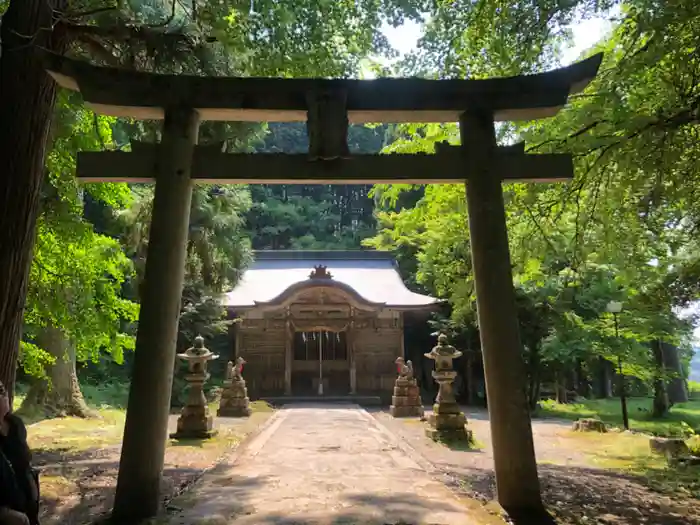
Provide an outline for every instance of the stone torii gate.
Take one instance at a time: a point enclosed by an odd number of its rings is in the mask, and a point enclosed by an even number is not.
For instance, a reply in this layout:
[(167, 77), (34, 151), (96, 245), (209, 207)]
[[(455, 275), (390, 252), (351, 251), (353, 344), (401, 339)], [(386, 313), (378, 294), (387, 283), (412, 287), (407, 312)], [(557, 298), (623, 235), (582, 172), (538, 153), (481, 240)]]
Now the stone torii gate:
[[(501, 181), (560, 181), (573, 177), (570, 155), (525, 155), (523, 145), (500, 147), (496, 144), (494, 121), (528, 121), (553, 116), (565, 105), (570, 94), (581, 91), (596, 75), (602, 59), (600, 54), (568, 67), (537, 75), (481, 80), (440, 80), (406, 79), (351, 80), (259, 78), (213, 78), (153, 74), (100, 67), (54, 55), (46, 55), (46, 68), (60, 86), (80, 92), (87, 105), (99, 114), (164, 121), (161, 144), (132, 143), (132, 152), (83, 152), (78, 155), (78, 178), (88, 182), (156, 182), (151, 227), (133, 369), (113, 516), (119, 520), (132, 521), (157, 514), (159, 505), (159, 487), (163, 466), (193, 183), (337, 183), (466, 183), (470, 237), (499, 503), (510, 512), (541, 510), (542, 506), (529, 413), (525, 397), (525, 377), (515, 305)], [(398, 155), (350, 155), (347, 144), (348, 122), (460, 122), (461, 146), (438, 145), (434, 154)], [(310, 144), (308, 155), (223, 153), (217, 146), (196, 145), (200, 120), (281, 122), (306, 120)]]

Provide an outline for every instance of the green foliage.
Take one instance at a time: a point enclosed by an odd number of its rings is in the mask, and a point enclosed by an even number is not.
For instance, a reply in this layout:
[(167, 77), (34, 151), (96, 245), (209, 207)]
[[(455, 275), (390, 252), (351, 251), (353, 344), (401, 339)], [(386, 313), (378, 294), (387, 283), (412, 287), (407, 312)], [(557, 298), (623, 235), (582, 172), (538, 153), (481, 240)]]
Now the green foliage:
[[(663, 375), (649, 350), (648, 342), (663, 340), (688, 350), (693, 319), (679, 319), (677, 308), (697, 299), (697, 220), (700, 200), (690, 197), (698, 192), (697, 139), (697, 61), (695, 27), (700, 19), (700, 7), (693, 1), (660, 4), (644, 0), (624, 2), (615, 28), (593, 50), (607, 52), (597, 81), (555, 118), (497, 129), (500, 142), (526, 139), (530, 152), (574, 152), (576, 175), (571, 184), (510, 184), (503, 186), (521, 332), (532, 381), (539, 382), (543, 373), (560, 381), (576, 363), (585, 377), (590, 377), (599, 357), (615, 362), (621, 357), (624, 373), (649, 382)], [(579, 1), (566, 3), (512, 2), (507, 10), (483, 2), (439, 3), (415, 54), (401, 64), (404, 72), (432, 76), (486, 76), (524, 73), (553, 65), (559, 47), (567, 38), (565, 25), (579, 16), (600, 13), (613, 3)], [(418, 201), (407, 206), (400, 201), (416, 187), (396, 185), (372, 190), (386, 208), (378, 213), (379, 234), (364, 243), (380, 249), (396, 249), (414, 262), (416, 280), (431, 293), (448, 300), (452, 308), (449, 324), (456, 333), (477, 329), (465, 200), (461, 185), (425, 187)], [(400, 139), (385, 152), (430, 152), (439, 141), (458, 142), (455, 126), (430, 124), (399, 126)], [(618, 334), (606, 306), (610, 300), (623, 301)]]
[(44, 376), (44, 366), (52, 363), (54, 358), (36, 343), (36, 337), (44, 327), (58, 327), (75, 348), (79, 360), (97, 360), (104, 351), (118, 362), (123, 362), (123, 351), (133, 348), (133, 337), (124, 331), (126, 326), (137, 318), (138, 306), (121, 296), (121, 288), (132, 272), (132, 265), (115, 239), (96, 233), (82, 215), (82, 200), (86, 191), (94, 199), (114, 208), (129, 203), (130, 193), (125, 184), (95, 184), (84, 190), (76, 184), (74, 172), (77, 150), (99, 149), (101, 140), (110, 140), (110, 125), (114, 120), (96, 116), (77, 104), (72, 96), (63, 93), (58, 101), (53, 147), (47, 157), (48, 180), (43, 193), (43, 208), (37, 224), (37, 233), (24, 318), (25, 328), (20, 357), (25, 372), (35, 376)]
[[(247, 216), (247, 225), (254, 249), (355, 249), (360, 247), (360, 242), (374, 233), (375, 223), (373, 215), (374, 203), (370, 195), (370, 185), (254, 185), (250, 187), (253, 204)], [(255, 148), (257, 152), (266, 153), (270, 152), (302, 153), (308, 150), (308, 140), (304, 125), (293, 123), (269, 124), (268, 132)], [(351, 150), (364, 154), (377, 152), (387, 143), (394, 139), (388, 126), (367, 127), (361, 126), (350, 126), (348, 140)]]

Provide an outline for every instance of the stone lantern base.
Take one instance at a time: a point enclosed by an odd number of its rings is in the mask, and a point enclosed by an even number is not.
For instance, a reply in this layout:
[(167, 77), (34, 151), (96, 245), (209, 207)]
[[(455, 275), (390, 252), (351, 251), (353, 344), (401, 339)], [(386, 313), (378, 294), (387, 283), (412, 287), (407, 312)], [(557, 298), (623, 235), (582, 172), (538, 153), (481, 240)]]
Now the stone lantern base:
[(424, 412), (420, 396), (420, 392), (415, 379), (408, 379), (401, 377), (396, 379), (392, 400), (392, 404), (390, 407), (390, 414), (394, 417), (422, 417)]
[(170, 434), (170, 439), (205, 439), (210, 438), (217, 434), (217, 431), (213, 429), (213, 416), (210, 415), (208, 407), (204, 406), (185, 406), (180, 415), (177, 422), (177, 429), (175, 433)]
[(438, 441), (458, 441), (468, 443), (473, 442), (473, 436), (471, 431), (466, 428), (466, 417), (455, 402), (447, 403), (436, 403), (433, 407), (433, 412), (428, 419), (429, 427), (426, 428), (426, 435), (432, 439)]
[(219, 408), (217, 411), (217, 416), (222, 417), (249, 417), (252, 412), (249, 406), (249, 399), (247, 395), (247, 388), (244, 380), (226, 381), (222, 394)]

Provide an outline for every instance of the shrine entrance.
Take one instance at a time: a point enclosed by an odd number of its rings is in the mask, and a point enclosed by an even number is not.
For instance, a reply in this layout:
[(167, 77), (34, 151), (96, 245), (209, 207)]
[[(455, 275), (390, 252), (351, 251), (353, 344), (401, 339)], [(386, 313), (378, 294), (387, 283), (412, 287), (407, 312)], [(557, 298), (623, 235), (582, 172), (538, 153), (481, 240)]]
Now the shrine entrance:
[[(60, 86), (81, 93), (87, 105), (102, 115), (164, 121), (160, 144), (131, 143), (131, 151), (86, 152), (78, 155), (77, 177), (88, 182), (156, 182), (138, 329), (113, 517), (127, 523), (157, 515), (160, 505), (160, 484), (164, 461), (173, 370), (163, 364), (174, 363), (193, 183), (396, 184), (465, 183), (471, 254), (487, 394), (498, 502), (511, 514), (543, 511), (528, 404), (524, 394), (526, 381), (514, 294), (502, 186), (503, 182), (551, 182), (569, 180), (574, 174), (571, 154), (526, 154), (524, 144), (497, 145), (495, 121), (527, 122), (556, 115), (572, 94), (582, 91), (595, 77), (602, 61), (601, 53), (576, 64), (546, 73), (507, 78), (430, 80), (417, 78), (364, 80), (340, 79), (215, 78), (154, 74), (97, 66), (45, 52), (46, 68)], [(197, 145), (200, 120), (271, 122), (306, 121), (310, 146), (307, 154), (234, 154), (223, 152), (220, 144)], [(459, 123), (461, 145), (438, 144), (431, 154), (350, 155), (347, 139), (349, 123)], [(285, 385), (291, 385), (291, 375), (285, 375)]]
[(350, 364), (346, 332), (315, 331), (311, 332), (295, 332), (293, 341), (292, 388), (293, 394), (302, 396), (317, 395), (343, 396), (351, 393), (350, 378)]

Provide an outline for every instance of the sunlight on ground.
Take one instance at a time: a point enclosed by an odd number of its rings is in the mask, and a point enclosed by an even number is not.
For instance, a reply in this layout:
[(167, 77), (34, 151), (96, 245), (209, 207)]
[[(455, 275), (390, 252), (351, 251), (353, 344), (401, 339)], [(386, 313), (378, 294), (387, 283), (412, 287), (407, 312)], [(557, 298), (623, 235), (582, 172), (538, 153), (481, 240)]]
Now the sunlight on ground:
[[(43, 420), (28, 426), (28, 441), (32, 450), (59, 450), (63, 452), (77, 452), (94, 448), (100, 448), (121, 443), (126, 415), (126, 411), (122, 409), (108, 408), (95, 409), (97, 417), (85, 419), (73, 417), (56, 418)], [(224, 429), (216, 436), (209, 440), (187, 440), (181, 441), (169, 440), (170, 446), (186, 446), (195, 448), (213, 448), (221, 446), (227, 447), (236, 444), (241, 438), (228, 429)], [(263, 401), (257, 401), (250, 404), (254, 414), (270, 413), (275, 410), (268, 404)], [(217, 406), (213, 406), (211, 412), (215, 414)]]
[(657, 491), (671, 495), (680, 494), (700, 498), (700, 467), (669, 467), (664, 457), (650, 453), (649, 435), (613, 432), (604, 434), (571, 431), (569, 436), (573, 445), (590, 459), (591, 465), (598, 468), (609, 469), (644, 477), (649, 485)]
[(592, 432), (575, 432), (571, 431), (568, 437), (578, 449), (589, 457), (591, 465), (605, 468), (626, 469), (634, 468), (640, 462), (645, 462), (650, 466), (665, 467), (665, 461), (662, 457), (651, 454), (649, 446), (649, 436), (642, 434), (633, 434), (614, 432), (604, 434)]
[(125, 418), (125, 411), (116, 409), (98, 409), (96, 417), (86, 419), (71, 417), (48, 419), (33, 424), (28, 427), (28, 439), (30, 447), (34, 450), (45, 449), (76, 451), (113, 445), (121, 442)]

